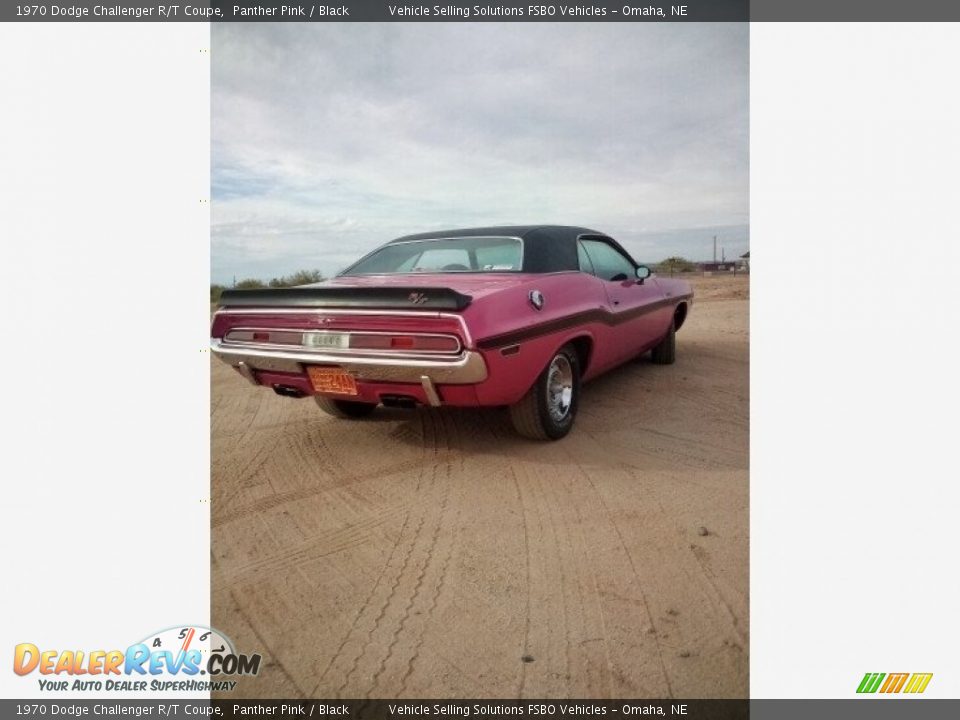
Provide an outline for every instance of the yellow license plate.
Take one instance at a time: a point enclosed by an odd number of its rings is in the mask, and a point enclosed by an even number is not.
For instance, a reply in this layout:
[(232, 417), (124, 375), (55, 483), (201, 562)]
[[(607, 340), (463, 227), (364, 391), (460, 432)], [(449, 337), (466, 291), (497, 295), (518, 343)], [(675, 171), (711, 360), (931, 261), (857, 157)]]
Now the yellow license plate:
[(307, 372), (313, 387), (316, 392), (341, 394), (346, 395), (357, 395), (358, 391), (354, 378), (340, 368), (309, 366)]

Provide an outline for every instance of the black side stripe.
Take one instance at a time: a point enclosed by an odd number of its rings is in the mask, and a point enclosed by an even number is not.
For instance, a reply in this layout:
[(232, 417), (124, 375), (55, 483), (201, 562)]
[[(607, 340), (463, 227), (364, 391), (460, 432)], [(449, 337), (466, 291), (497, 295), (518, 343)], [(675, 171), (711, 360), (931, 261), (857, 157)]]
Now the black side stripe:
[(542, 323), (518, 330), (478, 340), (477, 345), (478, 349), (492, 349), (510, 345), (557, 332), (588, 323), (599, 322), (609, 326), (616, 326), (669, 306), (675, 306), (692, 298), (692, 292), (662, 299), (632, 310), (614, 313), (606, 309), (598, 309), (586, 311)]

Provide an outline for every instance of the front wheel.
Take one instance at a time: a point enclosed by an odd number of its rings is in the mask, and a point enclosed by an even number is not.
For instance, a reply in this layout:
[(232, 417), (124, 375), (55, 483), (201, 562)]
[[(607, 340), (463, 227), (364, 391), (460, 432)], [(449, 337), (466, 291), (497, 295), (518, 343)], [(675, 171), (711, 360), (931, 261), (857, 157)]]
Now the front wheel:
[(674, 364), (676, 357), (676, 334), (675, 323), (672, 322), (668, 333), (660, 343), (652, 349), (651, 358), (652, 362), (656, 364)]
[(376, 404), (362, 402), (339, 400), (320, 395), (313, 396), (316, 403), (321, 410), (337, 418), (360, 418), (368, 416), (375, 410)]
[(538, 440), (557, 440), (567, 435), (572, 427), (578, 407), (580, 388), (580, 372), (578, 356), (572, 346), (566, 345), (555, 354), (546, 368), (538, 377), (533, 386), (521, 400), (510, 407), (510, 416), (515, 430), (522, 436)]

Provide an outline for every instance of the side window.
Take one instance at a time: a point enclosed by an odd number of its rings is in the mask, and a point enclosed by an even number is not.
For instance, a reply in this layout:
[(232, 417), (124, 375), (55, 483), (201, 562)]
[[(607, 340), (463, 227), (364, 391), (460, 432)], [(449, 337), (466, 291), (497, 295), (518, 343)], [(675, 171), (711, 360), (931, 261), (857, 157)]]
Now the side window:
[(577, 241), (577, 246), (579, 269), (582, 272), (590, 274), (595, 274), (594, 268), (589, 256), (584, 248), (583, 241)]
[(594, 274), (604, 280), (610, 280), (618, 275), (624, 275), (628, 278), (634, 277), (635, 268), (631, 261), (613, 247), (602, 241), (585, 239), (581, 242), (594, 269)]

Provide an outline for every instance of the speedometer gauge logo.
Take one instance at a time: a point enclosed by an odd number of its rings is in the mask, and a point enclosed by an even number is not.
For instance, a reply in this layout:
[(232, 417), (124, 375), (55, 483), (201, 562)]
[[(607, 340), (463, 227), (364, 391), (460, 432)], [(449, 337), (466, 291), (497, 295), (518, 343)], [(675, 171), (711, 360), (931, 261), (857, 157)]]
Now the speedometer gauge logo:
[(218, 630), (202, 625), (172, 626), (151, 634), (134, 646), (133, 667), (143, 671), (145, 660), (149, 659), (149, 672), (156, 675), (157, 669), (175, 674), (182, 673), (189, 675), (253, 675), (259, 671), (260, 655), (246, 655), (237, 653), (231, 640)]
[(199, 662), (195, 663), (200, 675), (211, 674), (234, 674), (240, 662), (231, 640), (220, 632), (210, 627), (199, 625), (169, 627), (147, 636), (137, 645), (149, 647), (151, 655), (160, 652), (172, 652), (175, 659), (181, 658), (185, 661), (190, 653), (199, 653)]
[(204, 691), (233, 690), (236, 685), (235, 676), (256, 675), (259, 671), (262, 657), (259, 653), (246, 654), (237, 650), (233, 642), (225, 634), (209, 626), (189, 624), (169, 627), (152, 633), (127, 646), (125, 650), (86, 649), (45, 650), (32, 643), (20, 643), (14, 647), (14, 672), (23, 677), (37, 672), (40, 690), (69, 691)]

